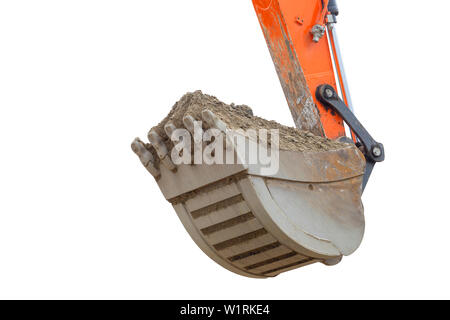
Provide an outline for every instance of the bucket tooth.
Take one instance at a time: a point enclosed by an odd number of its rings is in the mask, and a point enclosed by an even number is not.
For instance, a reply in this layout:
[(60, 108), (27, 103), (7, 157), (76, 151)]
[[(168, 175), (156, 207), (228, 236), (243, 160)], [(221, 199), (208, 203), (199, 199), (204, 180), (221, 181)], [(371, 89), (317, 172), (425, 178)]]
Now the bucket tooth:
[(183, 123), (186, 128), (192, 135), (194, 139), (195, 143), (199, 143), (202, 141), (203, 135), (203, 130), (201, 126), (199, 121), (196, 121), (192, 116), (188, 115), (183, 118)]
[(153, 156), (150, 151), (146, 148), (144, 143), (138, 138), (136, 138), (131, 145), (131, 147), (133, 151), (139, 158), (141, 162), (144, 166), (155, 179), (159, 179), (161, 175), (161, 172), (155, 166), (155, 160)]
[(232, 152), (234, 144), (232, 139), (227, 135), (228, 131), (228, 127), (227, 127), (226, 123), (219, 119), (216, 114), (209, 110), (206, 109), (202, 111), (202, 118), (211, 129), (215, 129), (218, 130), (223, 133), (224, 137), (223, 137), (226, 150), (227, 153)]
[(193, 153), (194, 157), (191, 159), (193, 164), (200, 164), (203, 162), (203, 158), (202, 154), (205, 144), (203, 140), (203, 136), (204, 132), (200, 121), (196, 121), (191, 115), (188, 115), (183, 118), (183, 123), (187, 130), (191, 133), (193, 140)]
[(202, 116), (203, 120), (207, 123), (210, 128), (214, 128), (226, 133), (227, 129), (227, 125), (215, 115), (212, 111), (208, 110), (203, 110), (202, 112)]
[(156, 151), (164, 166), (166, 166), (169, 170), (174, 171), (178, 170), (177, 169), (177, 168), (170, 158), (170, 156), (167, 148), (161, 137), (154, 131), (150, 131), (148, 135), (148, 138), (152, 145)]
[(166, 133), (170, 140), (171, 139), (172, 139), (173, 132), (174, 133), (177, 129), (176, 127), (172, 122), (168, 122), (164, 127), (164, 129)]
[(192, 116), (188, 115), (183, 118), (183, 123), (187, 130), (192, 134), (196, 133), (195, 132), (195, 120)]

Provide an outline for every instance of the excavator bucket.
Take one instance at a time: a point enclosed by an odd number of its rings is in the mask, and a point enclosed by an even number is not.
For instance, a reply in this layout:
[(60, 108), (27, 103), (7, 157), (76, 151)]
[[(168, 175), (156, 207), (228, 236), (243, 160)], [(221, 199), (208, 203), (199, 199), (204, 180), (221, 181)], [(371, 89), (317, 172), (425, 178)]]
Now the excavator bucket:
[[(261, 139), (255, 139), (230, 127), (235, 119), (220, 113), (222, 109), (240, 109), (236, 107), (221, 105), (214, 109), (207, 103), (203, 104), (202, 95), (198, 92), (181, 99), (199, 111), (191, 116), (186, 110), (182, 121), (167, 118), (149, 133), (150, 145), (136, 139), (131, 146), (147, 169), (155, 178), (164, 196), (172, 205), (181, 221), (194, 241), (209, 257), (228, 270), (244, 276), (259, 278), (272, 277), (284, 272), (317, 262), (333, 265), (339, 263), (341, 258), (354, 252), (362, 241), (364, 230), (364, 218), (361, 200), (362, 186), (365, 164), (364, 155), (351, 143), (339, 143), (294, 129), (301, 135), (317, 144), (329, 146), (322, 150), (308, 146), (287, 151), (283, 146), (284, 136), (280, 144), (283, 148), (278, 150)], [(174, 144), (169, 141), (180, 127), (191, 133), (197, 120), (202, 122), (201, 130), (215, 129), (222, 135), (214, 140), (224, 139), (223, 152), (228, 155), (232, 154), (237, 163), (229, 164), (198, 164), (188, 163), (176, 164), (172, 161)], [(270, 154), (277, 163), (276, 170), (269, 170), (267, 163), (248, 163), (250, 150), (256, 150), (260, 153)], [(273, 124), (247, 114), (248, 123)], [(200, 141), (200, 146), (206, 149), (211, 143)], [(169, 116), (174, 118), (178, 111), (174, 108)], [(292, 131), (281, 131), (283, 136)], [(191, 142), (195, 144), (195, 134)], [(230, 138), (230, 131), (235, 135)]]
[[(183, 97), (164, 120), (149, 132), (149, 144), (136, 139), (131, 146), (146, 168), (156, 180), (164, 196), (171, 204), (194, 241), (209, 257), (228, 270), (247, 277), (263, 278), (276, 276), (281, 273), (318, 262), (333, 266), (358, 248), (362, 240), (365, 226), (361, 196), (375, 164), (384, 160), (384, 147), (372, 137), (353, 114), (350, 96), (338, 44), (335, 26), (338, 13), (336, 0), (252, 0), (277, 72), (297, 129), (285, 127), (254, 116), (248, 106), (228, 106), (214, 98), (197, 92)], [(348, 125), (352, 138), (347, 138), (344, 123)], [(267, 134), (270, 129), (270, 140)]]

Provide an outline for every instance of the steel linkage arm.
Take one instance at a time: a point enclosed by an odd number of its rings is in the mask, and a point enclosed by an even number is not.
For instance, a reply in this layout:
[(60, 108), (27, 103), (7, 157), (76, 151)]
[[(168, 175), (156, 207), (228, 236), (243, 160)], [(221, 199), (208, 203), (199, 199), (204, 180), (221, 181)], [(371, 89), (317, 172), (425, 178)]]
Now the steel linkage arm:
[(363, 183), (363, 191), (366, 186), (374, 167), (377, 162), (381, 162), (385, 160), (385, 153), (383, 144), (375, 141), (353, 113), (341, 99), (332, 86), (325, 84), (318, 87), (316, 93), (317, 98), (326, 108), (330, 108), (341, 116), (346, 124), (349, 126), (358, 138), (360, 143), (364, 148), (363, 152), (367, 163)]

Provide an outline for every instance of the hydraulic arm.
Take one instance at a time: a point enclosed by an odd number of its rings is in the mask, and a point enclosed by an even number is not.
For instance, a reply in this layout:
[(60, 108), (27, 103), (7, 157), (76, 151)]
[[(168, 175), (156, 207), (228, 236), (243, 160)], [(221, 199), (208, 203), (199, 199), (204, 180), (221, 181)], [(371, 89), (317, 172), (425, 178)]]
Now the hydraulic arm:
[[(337, 139), (346, 137), (345, 122), (349, 127), (352, 140), (361, 146), (367, 162), (364, 184), (364, 188), (376, 162), (384, 161), (384, 149), (382, 144), (375, 142), (354, 115), (353, 106), (345, 73), (336, 30), (336, 24), (339, 11), (336, 0), (252, 0), (267, 42), (274, 63), (296, 126), (300, 129), (310, 131), (317, 135), (321, 135), (331, 139)], [(324, 94), (326, 85), (326, 92), (332, 92), (329, 98)], [(337, 92), (341, 92), (341, 99)]]

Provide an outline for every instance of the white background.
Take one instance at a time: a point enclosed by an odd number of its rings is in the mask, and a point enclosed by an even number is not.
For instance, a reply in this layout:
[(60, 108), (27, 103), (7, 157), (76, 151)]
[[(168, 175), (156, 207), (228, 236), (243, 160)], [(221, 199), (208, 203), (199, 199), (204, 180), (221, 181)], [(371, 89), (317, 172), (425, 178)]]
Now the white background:
[(4, 0), (0, 5), (0, 298), (51, 298), (216, 299), (411, 298), (450, 298), (449, 253), (450, 216), (448, 186), (449, 53), (448, 18), (450, 1), (371, 1), (341, 0), (338, 30), (357, 115), (376, 138), (385, 144), (388, 160), (377, 167), (364, 195), (367, 223), (365, 239), (360, 249), (334, 268), (318, 264), (268, 280), (253, 280), (234, 275), (212, 262), (192, 241), (169, 204), (164, 200), (156, 184), (130, 149), (130, 143), (135, 136), (145, 137), (148, 129), (159, 121), (185, 92), (200, 89), (228, 103), (244, 103), (252, 106), (256, 114), (289, 125), (293, 122), (250, 0), (117, 1), (113, 0), (40, 1)]

